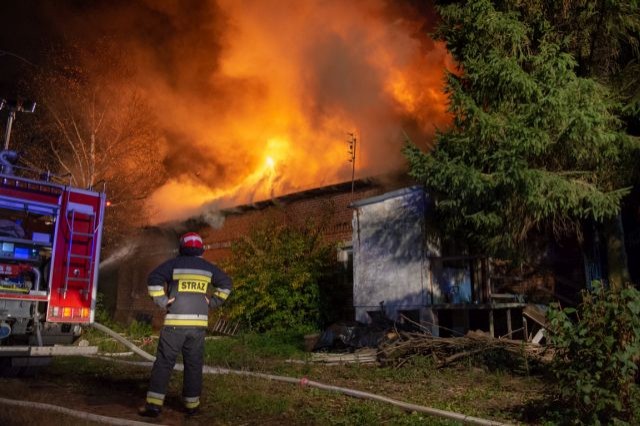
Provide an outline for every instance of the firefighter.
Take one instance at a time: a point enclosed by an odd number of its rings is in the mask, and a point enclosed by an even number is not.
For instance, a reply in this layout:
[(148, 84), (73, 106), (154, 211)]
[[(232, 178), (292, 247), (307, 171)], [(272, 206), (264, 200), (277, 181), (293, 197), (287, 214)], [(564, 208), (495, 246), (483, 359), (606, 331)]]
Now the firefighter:
[(184, 365), (184, 375), (182, 396), (187, 415), (193, 415), (198, 411), (201, 393), (205, 335), (208, 322), (208, 310), (222, 305), (229, 295), (232, 287), (231, 279), (219, 268), (201, 257), (204, 251), (202, 239), (197, 233), (189, 232), (180, 237), (180, 252), (178, 256), (163, 263), (148, 275), (148, 291), (155, 304), (167, 310), (160, 337), (145, 404), (138, 413), (143, 416), (157, 417), (161, 411), (171, 373), (174, 367), (178, 354), (182, 353)]

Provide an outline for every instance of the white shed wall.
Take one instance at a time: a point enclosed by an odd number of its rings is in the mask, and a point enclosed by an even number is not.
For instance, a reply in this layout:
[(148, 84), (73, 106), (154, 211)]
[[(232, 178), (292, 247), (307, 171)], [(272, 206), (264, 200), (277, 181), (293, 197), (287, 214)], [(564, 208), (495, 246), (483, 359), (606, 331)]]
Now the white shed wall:
[(428, 267), (425, 251), (425, 226), (426, 196), (421, 187), (413, 187), (377, 197), (370, 202), (363, 200), (355, 209), (353, 219), (354, 279), (354, 305), (356, 313), (356, 320), (363, 322), (371, 321), (366, 311), (375, 311), (380, 309), (380, 302), (384, 303), (386, 316), (397, 319), (398, 311), (420, 309), (426, 305), (428, 290)]

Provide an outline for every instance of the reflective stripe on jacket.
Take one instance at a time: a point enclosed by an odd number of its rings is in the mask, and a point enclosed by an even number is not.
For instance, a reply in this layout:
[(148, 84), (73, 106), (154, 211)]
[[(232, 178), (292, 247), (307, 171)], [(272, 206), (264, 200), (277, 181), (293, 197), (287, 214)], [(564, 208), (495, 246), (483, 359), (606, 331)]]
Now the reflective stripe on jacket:
[[(229, 296), (232, 286), (231, 279), (215, 265), (197, 256), (185, 256), (181, 255), (162, 264), (150, 273), (148, 279), (148, 292), (158, 306), (167, 308), (167, 314), (165, 320), (165, 326), (206, 327), (208, 323), (208, 309), (220, 306)], [(176, 298), (171, 304), (166, 304), (170, 298)]]

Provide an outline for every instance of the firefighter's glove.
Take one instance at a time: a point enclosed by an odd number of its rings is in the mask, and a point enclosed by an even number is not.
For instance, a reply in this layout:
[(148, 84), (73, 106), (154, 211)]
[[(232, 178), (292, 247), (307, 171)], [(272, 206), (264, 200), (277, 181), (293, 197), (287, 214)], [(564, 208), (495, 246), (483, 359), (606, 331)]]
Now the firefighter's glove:
[(219, 298), (214, 295), (214, 296), (211, 297), (209, 301), (209, 307), (213, 309), (220, 307), (224, 302), (221, 298)]
[(175, 298), (169, 299), (166, 295), (162, 295), (162, 296), (153, 297), (153, 300), (155, 304), (161, 308), (165, 308), (175, 300)]
[(205, 295), (205, 300), (209, 307), (213, 309), (219, 307), (221, 304), (222, 306), (222, 300), (221, 300), (215, 296), (211, 296), (210, 298), (206, 296)]

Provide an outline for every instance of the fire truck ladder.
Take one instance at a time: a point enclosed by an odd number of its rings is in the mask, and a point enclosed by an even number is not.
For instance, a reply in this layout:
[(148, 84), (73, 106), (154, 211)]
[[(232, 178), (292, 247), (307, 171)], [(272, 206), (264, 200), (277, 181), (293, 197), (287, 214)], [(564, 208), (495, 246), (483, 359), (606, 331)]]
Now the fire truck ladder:
[[(99, 226), (96, 225), (96, 214), (93, 210), (79, 211), (75, 209), (70, 209), (67, 213), (67, 223), (69, 234), (69, 242), (67, 251), (65, 281), (62, 291), (63, 298), (66, 298), (68, 287), (70, 282), (85, 282), (85, 288), (80, 292), (84, 295), (85, 299), (89, 297), (89, 292), (93, 276), (95, 259), (95, 239)], [(72, 272), (71, 263), (72, 260), (84, 261), (88, 265), (85, 276), (81, 278), (79, 269), (75, 268)], [(89, 254), (78, 254), (73, 251), (75, 246), (89, 244)], [(81, 228), (88, 228), (91, 232), (80, 231)], [(85, 223), (84, 227), (78, 225)], [(88, 226), (85, 225), (88, 221)]]

